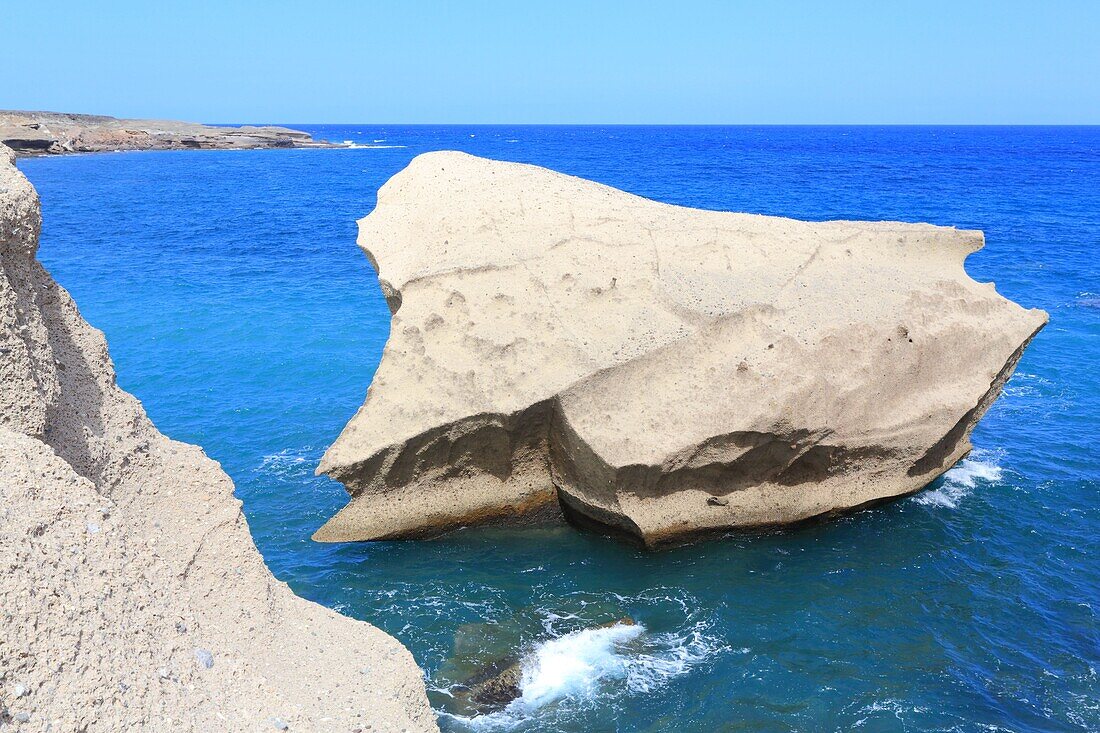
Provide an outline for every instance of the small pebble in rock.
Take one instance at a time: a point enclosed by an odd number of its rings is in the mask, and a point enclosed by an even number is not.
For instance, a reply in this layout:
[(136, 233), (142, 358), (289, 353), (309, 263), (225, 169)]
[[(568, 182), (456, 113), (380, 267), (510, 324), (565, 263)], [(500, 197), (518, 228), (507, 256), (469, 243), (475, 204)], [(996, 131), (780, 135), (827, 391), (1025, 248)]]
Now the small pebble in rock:
[(93, 522), (89, 522), (87, 525), (87, 531), (90, 533), (95, 534), (100, 531), (100, 527), (97, 523)]
[(272, 724), (277, 730), (288, 730), (289, 726), (286, 722), (279, 718), (275, 717), (270, 719)]
[(165, 667), (158, 668), (158, 674), (161, 679), (168, 679), (170, 675), (169, 669)]
[(188, 628), (181, 620), (175, 623), (175, 628), (177, 632), (182, 634), (187, 632)]
[(16, 684), (13, 689), (13, 693), (16, 698), (20, 698), (24, 696), (28, 691), (26, 687), (22, 684)]
[(12, 717), (18, 722), (25, 723), (29, 721), (31, 717), (30, 712), (22, 711), (17, 713)]
[(213, 654), (207, 650), (199, 648), (194, 649), (194, 655), (197, 662), (200, 666), (206, 669), (210, 669), (214, 664)]

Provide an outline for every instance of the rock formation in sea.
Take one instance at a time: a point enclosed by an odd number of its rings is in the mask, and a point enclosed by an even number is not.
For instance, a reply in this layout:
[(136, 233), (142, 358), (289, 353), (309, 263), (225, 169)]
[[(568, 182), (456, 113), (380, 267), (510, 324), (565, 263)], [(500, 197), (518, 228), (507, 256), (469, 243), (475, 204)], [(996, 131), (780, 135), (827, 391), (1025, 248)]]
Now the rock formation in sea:
[(421, 155), (380, 189), (376, 209), (360, 222), (360, 244), (375, 267), (392, 315), (390, 335), (364, 404), (323, 458), (318, 470), (346, 484), (352, 501), (314, 535), (322, 542), (425, 537), (468, 524), (521, 522), (556, 514), (639, 538), (650, 547), (729, 529), (781, 526), (917, 492), (969, 452), (969, 433), (1001, 390), (1029, 341), (1048, 320), (1044, 311), (1023, 309), (965, 273), (964, 259), (983, 246), (983, 233), (923, 224), (843, 221), (814, 222), (685, 208), (650, 201), (609, 187), (529, 165), (491, 161), (453, 151)]
[(324, 141), (316, 141), (306, 132), (275, 126), (248, 126), (238, 127), (214, 126), (178, 121), (121, 119), (105, 116), (48, 112), (0, 111), (0, 143), (12, 149), (19, 155), (37, 155), (132, 150), (285, 148), (294, 147), (339, 147)]
[(0, 145), (0, 600), (0, 728), (34, 731), (247, 731), (284, 729), (318, 731), (384, 730), (437, 731), (421, 674), (408, 651), (382, 631), (299, 598), (269, 573), (252, 541), (229, 477), (198, 448), (168, 439), (155, 428), (136, 399), (118, 387), (103, 335), (84, 321), (72, 300), (35, 259), (41, 220), (36, 191), (15, 167), (13, 153)]

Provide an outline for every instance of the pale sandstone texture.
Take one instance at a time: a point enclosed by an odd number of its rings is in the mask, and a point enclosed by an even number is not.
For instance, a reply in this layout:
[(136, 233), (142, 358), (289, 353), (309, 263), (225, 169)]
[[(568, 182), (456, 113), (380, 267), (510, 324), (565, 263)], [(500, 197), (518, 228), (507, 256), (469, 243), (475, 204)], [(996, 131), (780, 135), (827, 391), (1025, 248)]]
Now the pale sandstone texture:
[(41, 218), (36, 191), (14, 167), (12, 153), (0, 145), (0, 600), (0, 731), (272, 731), (280, 720), (293, 731), (436, 731), (421, 674), (407, 650), (380, 630), (301, 599), (271, 576), (253, 543), (229, 478), (199, 448), (170, 440), (156, 430), (135, 398), (118, 388), (103, 335), (83, 320), (72, 300), (35, 259)]
[(227, 127), (175, 121), (130, 119), (120, 119), (107, 116), (29, 111), (0, 111), (0, 143), (12, 149), (19, 155), (38, 155), (129, 150), (218, 149), (282, 148), (293, 147), (338, 147), (323, 141), (315, 141), (308, 133), (279, 126), (259, 126)]
[(344, 483), (353, 499), (316, 534), (318, 540), (336, 541), (429, 536), (460, 525), (520, 521), (557, 512), (659, 545), (728, 529), (786, 525), (918, 491), (970, 451), (969, 432), (1001, 390), (1026, 345), (1048, 319), (1044, 311), (1023, 309), (965, 274), (964, 259), (983, 245), (982, 233), (921, 224), (839, 221), (821, 223), (669, 206), (541, 168), (445, 152), (421, 155), (380, 190), (376, 209), (360, 222), (360, 243), (374, 265), (392, 313), (390, 337), (363, 406), (328, 451), (318, 469)]

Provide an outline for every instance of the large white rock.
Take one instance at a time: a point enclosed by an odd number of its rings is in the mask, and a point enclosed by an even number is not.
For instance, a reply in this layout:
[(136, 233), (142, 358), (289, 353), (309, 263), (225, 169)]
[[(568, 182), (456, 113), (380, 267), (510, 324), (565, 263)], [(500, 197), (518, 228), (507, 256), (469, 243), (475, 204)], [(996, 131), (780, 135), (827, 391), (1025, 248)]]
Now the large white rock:
[(318, 470), (344, 482), (353, 499), (317, 533), (316, 540), (334, 541), (429, 536), (453, 527), (493, 521), (518, 522), (557, 512), (637, 536), (650, 546), (726, 529), (783, 525), (918, 491), (969, 452), (968, 435), (1008, 378), (1027, 343), (1048, 320), (1044, 311), (1023, 309), (965, 274), (964, 259), (984, 244), (981, 232), (892, 222), (814, 222), (673, 207), (541, 168), (443, 152), (421, 155), (379, 191), (377, 208), (360, 223), (360, 242), (374, 265), (393, 314), (390, 337), (364, 404), (326, 454)]
[(0, 144), (0, 727), (31, 731), (273, 731), (272, 718), (286, 722), (291, 730), (347, 732), (352, 729), (437, 731), (421, 674), (407, 650), (381, 630), (297, 597), (268, 571), (252, 541), (229, 477), (197, 447), (169, 440), (152, 425), (139, 402), (119, 388), (103, 335), (84, 321), (72, 300), (35, 259), (41, 221), (36, 191), (14, 166), (12, 153)]

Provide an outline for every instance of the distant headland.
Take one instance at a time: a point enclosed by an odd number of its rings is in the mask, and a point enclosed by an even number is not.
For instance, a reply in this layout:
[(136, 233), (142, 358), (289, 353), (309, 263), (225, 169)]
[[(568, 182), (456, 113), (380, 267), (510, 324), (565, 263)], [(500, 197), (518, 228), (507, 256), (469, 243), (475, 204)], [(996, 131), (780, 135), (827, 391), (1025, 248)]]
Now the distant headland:
[(309, 133), (279, 126), (214, 126), (189, 122), (140, 119), (122, 119), (106, 116), (34, 111), (0, 111), (0, 142), (22, 156), (141, 150), (232, 149), (345, 147), (339, 144), (313, 139)]

